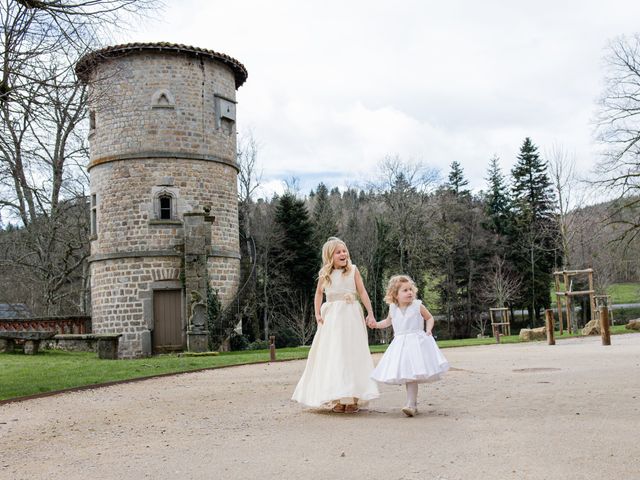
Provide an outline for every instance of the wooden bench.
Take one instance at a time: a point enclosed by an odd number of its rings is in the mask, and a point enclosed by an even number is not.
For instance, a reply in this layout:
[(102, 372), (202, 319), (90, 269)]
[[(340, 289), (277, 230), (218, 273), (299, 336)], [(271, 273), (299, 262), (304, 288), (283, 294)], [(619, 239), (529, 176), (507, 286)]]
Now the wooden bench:
[(16, 341), (24, 342), (24, 354), (31, 355), (37, 354), (39, 350), (40, 342), (46, 340), (53, 338), (56, 334), (56, 332), (48, 331), (0, 331), (0, 352), (2, 351), (10, 353), (15, 350)]

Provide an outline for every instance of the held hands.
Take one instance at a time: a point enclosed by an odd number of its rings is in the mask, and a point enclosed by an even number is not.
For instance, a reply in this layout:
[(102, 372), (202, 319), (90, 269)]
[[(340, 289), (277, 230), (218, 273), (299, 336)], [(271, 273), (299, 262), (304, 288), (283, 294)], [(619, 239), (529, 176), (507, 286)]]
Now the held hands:
[(377, 323), (373, 314), (372, 315), (371, 313), (367, 315), (366, 320), (366, 324), (368, 327), (373, 329), (376, 328)]

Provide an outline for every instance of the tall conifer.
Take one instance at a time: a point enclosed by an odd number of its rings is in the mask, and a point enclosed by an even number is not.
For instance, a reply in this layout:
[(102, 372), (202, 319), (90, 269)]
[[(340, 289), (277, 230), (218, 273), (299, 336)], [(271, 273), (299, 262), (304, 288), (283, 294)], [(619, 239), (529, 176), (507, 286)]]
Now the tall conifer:
[(510, 229), (510, 238), (512, 262), (523, 275), (523, 292), (522, 303), (528, 310), (530, 324), (534, 325), (540, 318), (541, 309), (550, 307), (550, 287), (554, 262), (557, 258), (556, 243), (558, 231), (554, 213), (555, 199), (550, 180), (547, 173), (547, 164), (540, 158), (537, 148), (527, 136), (521, 148), (517, 163), (512, 170), (512, 178), (513, 214)]
[(328, 188), (321, 182), (317, 188), (315, 198), (315, 205), (313, 211), (314, 243), (319, 249), (329, 237), (337, 235), (337, 228), (336, 217), (330, 201)]
[(303, 293), (308, 293), (312, 291), (315, 283), (314, 274), (320, 268), (317, 249), (313, 242), (313, 228), (304, 202), (296, 197), (291, 193), (287, 192), (281, 197), (276, 210), (275, 219), (283, 233), (282, 241), (276, 254), (281, 272), (288, 277), (291, 288), (298, 289)]
[(447, 188), (454, 192), (457, 195), (465, 195), (470, 193), (468, 189), (463, 188), (468, 185), (469, 181), (464, 177), (464, 172), (459, 162), (453, 161), (450, 167), (451, 169), (448, 178)]
[(510, 204), (507, 191), (507, 187), (504, 176), (499, 165), (499, 158), (495, 156), (491, 159), (487, 174), (488, 190), (485, 199), (485, 210), (490, 220), (490, 224), (486, 227), (495, 234), (506, 234), (509, 218)]

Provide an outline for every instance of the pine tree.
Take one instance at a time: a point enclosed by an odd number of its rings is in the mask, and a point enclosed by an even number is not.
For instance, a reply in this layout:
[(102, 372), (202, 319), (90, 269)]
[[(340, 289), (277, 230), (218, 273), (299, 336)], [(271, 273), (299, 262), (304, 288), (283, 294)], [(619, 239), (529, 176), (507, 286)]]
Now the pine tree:
[(548, 175), (546, 162), (540, 159), (536, 147), (527, 136), (522, 146), (518, 160), (512, 171), (513, 182), (512, 189), (514, 200), (514, 208), (518, 216), (526, 218), (530, 222), (534, 223), (544, 219), (552, 219), (555, 202), (552, 185)]
[(313, 227), (306, 207), (303, 201), (296, 198), (295, 193), (287, 192), (277, 200), (274, 217), (275, 242), (269, 253), (269, 262), (268, 287), (265, 295), (270, 307), (269, 330), (275, 334), (279, 345), (301, 345), (306, 343), (315, 330), (316, 324), (313, 315), (313, 292), (315, 288), (316, 274), (320, 266), (318, 249), (313, 243)]
[(462, 189), (469, 184), (468, 180), (464, 178), (464, 173), (462, 168), (459, 162), (453, 161), (451, 165), (451, 168), (448, 179), (447, 188), (455, 193), (455, 195), (467, 195), (470, 193), (468, 189)]
[(510, 203), (507, 194), (507, 188), (504, 177), (499, 165), (499, 158), (495, 155), (490, 161), (487, 180), (488, 184), (488, 191), (485, 198), (485, 210), (490, 220), (490, 224), (486, 228), (496, 234), (504, 234), (507, 232), (510, 208)]
[(314, 273), (319, 269), (319, 257), (317, 248), (313, 243), (313, 228), (306, 208), (303, 201), (298, 199), (291, 193), (286, 193), (281, 197), (276, 210), (275, 219), (284, 234), (276, 255), (282, 272), (287, 276), (290, 287), (305, 293), (311, 294), (315, 285)]
[(511, 261), (523, 277), (523, 293), (522, 302), (528, 310), (530, 324), (534, 325), (539, 320), (541, 309), (550, 307), (550, 287), (554, 262), (558, 258), (556, 249), (558, 230), (554, 212), (555, 200), (547, 170), (547, 165), (540, 157), (533, 142), (527, 137), (522, 145), (518, 160), (512, 171), (513, 214), (509, 233), (510, 239)]
[(319, 249), (329, 237), (337, 235), (337, 228), (336, 217), (330, 201), (328, 188), (321, 182), (317, 188), (315, 199), (315, 205), (313, 210), (314, 236), (314, 245)]

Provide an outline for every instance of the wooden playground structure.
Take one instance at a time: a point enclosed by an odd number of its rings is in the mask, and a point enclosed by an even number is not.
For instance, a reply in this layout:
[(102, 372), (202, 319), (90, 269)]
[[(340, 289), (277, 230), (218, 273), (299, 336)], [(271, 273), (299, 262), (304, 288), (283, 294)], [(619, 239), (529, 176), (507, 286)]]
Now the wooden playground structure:
[(509, 308), (503, 307), (498, 307), (494, 308), (490, 308), (490, 318), (492, 330), (492, 334), (496, 339), (499, 343), (499, 337), (502, 335), (511, 335), (510, 324), (510, 312)]
[[(589, 296), (590, 321), (597, 320), (601, 327), (601, 333), (604, 345), (610, 345), (609, 332), (609, 326), (613, 324), (613, 315), (611, 299), (611, 295), (595, 295), (593, 275), (593, 268), (579, 270), (565, 270), (553, 272), (555, 283), (555, 290), (559, 327), (559, 334), (563, 335), (566, 317), (566, 329), (570, 335), (579, 329), (573, 314), (573, 298), (583, 296)], [(492, 333), (499, 344), (501, 335), (511, 335), (511, 310), (506, 307), (495, 307), (489, 309)], [(545, 324), (547, 332), (548, 344), (555, 345), (554, 335), (555, 325), (554, 311), (548, 308), (545, 312)], [(574, 277), (585, 276), (588, 286), (586, 290), (574, 290)]]
[[(589, 269), (580, 270), (567, 270), (557, 271), (553, 273), (555, 281), (555, 289), (560, 335), (563, 333), (563, 307), (566, 318), (566, 325), (568, 333), (572, 333), (577, 327), (572, 320), (572, 309), (573, 297), (589, 295), (589, 299), (591, 314), (591, 320), (595, 320), (597, 313), (596, 298), (593, 279), (593, 269)], [(573, 281), (574, 277), (587, 275), (588, 289), (575, 291), (573, 289)], [(561, 290), (561, 283), (563, 288)]]

